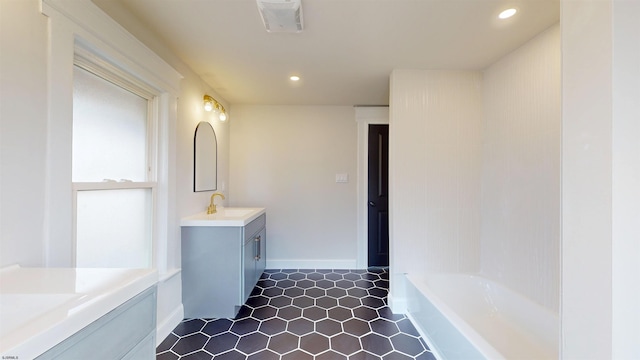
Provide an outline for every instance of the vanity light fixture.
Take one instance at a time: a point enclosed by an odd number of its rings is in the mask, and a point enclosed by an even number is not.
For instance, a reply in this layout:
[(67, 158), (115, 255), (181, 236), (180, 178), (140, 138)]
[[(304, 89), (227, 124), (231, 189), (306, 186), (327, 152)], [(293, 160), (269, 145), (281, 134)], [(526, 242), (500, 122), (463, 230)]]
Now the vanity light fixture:
[(203, 104), (205, 111), (209, 112), (212, 111), (218, 113), (218, 117), (220, 121), (226, 121), (227, 117), (225, 108), (219, 102), (209, 95), (205, 94), (203, 98)]
[(501, 19), (506, 19), (511, 17), (516, 14), (517, 10), (514, 8), (509, 8), (511, 9), (507, 9), (501, 12), (498, 16)]

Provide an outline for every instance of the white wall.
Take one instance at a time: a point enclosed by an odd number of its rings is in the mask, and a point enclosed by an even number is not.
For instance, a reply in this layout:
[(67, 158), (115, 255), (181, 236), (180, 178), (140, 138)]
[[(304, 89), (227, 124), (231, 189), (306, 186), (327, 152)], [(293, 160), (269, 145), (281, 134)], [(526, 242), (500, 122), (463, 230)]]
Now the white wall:
[[(201, 121), (207, 121), (211, 123), (215, 131), (218, 143), (218, 191), (227, 193), (226, 187), (229, 181), (229, 123), (234, 121), (232, 111), (228, 103), (211, 89), (196, 73), (170, 50), (158, 35), (152, 32), (118, 2), (110, 0), (96, 0), (95, 3), (110, 16), (179, 72), (183, 77), (178, 105), (177, 142), (176, 157), (177, 165), (177, 213), (179, 218), (199, 212), (205, 211), (209, 203), (209, 198), (213, 192), (193, 192), (193, 139), (196, 126)], [(203, 98), (205, 94), (211, 95), (222, 104), (229, 112), (229, 120), (225, 122), (218, 121), (214, 115), (203, 110)], [(174, 264), (179, 267), (179, 241), (178, 248), (173, 251), (177, 255)], [(216, 203), (221, 200), (217, 198)]]
[(395, 281), (391, 282), (392, 297), (399, 299), (403, 297), (399, 274), (410, 272), (474, 272), (480, 269), (480, 199), (482, 111), (482, 74), (477, 72), (432, 71), (421, 70), (394, 70), (391, 77), (390, 122), (390, 265)]
[(556, 25), (536, 37), (521, 47), (484, 70), (483, 88), (484, 122), (483, 134), (481, 258), (481, 270), (484, 275), (508, 286), (556, 312), (559, 310), (560, 262), (560, 155), (561, 117), (560, 28)]
[[(356, 244), (357, 129), (354, 108), (342, 106), (237, 106), (233, 108), (231, 130), (229, 199), (232, 206), (258, 206), (267, 208), (267, 268), (354, 268), (356, 264)], [(335, 175), (339, 173), (348, 173), (349, 183), (335, 183)]]
[(44, 244), (43, 240), (45, 209), (45, 179), (47, 100), (47, 19), (39, 13), (39, 0), (25, 0), (23, 1), (0, 1), (0, 116), (0, 267), (16, 263), (28, 266), (42, 266), (44, 262)]
[[(44, 243), (47, 213), (46, 191), (63, 192), (46, 178), (48, 161), (67, 162), (47, 152), (47, 142), (50, 131), (47, 127), (48, 105), (48, 48), (49, 34), (47, 19), (40, 11), (40, 0), (0, 1), (1, 88), (0, 107), (0, 152), (1, 156), (0, 213), (0, 267), (15, 263), (27, 266), (46, 266), (48, 260), (57, 266), (68, 266), (70, 239), (52, 238), (49, 252)], [(177, 145), (169, 150), (170, 163), (175, 163), (175, 169), (171, 167), (171, 185), (176, 187), (169, 192), (177, 194), (169, 199), (169, 216), (177, 218), (205, 210), (211, 193), (193, 193), (193, 133), (198, 122), (211, 120), (211, 115), (202, 111), (202, 95), (209, 93), (226, 105), (224, 101), (203, 84), (200, 78), (165, 47), (161, 41), (113, 2), (109, 2), (111, 14), (184, 76), (178, 102), (178, 120), (174, 129)], [(181, 286), (179, 273), (174, 270), (180, 267), (180, 236), (178, 227), (169, 226), (166, 258), (159, 259), (164, 268), (158, 291), (158, 311), (159, 341), (181, 320)], [(218, 172), (219, 184), (228, 184), (228, 123), (212, 122), (218, 138), (219, 152)], [(71, 214), (58, 211), (55, 215), (65, 223), (71, 223)], [(66, 91), (60, 84), (59, 91)]]
[(566, 359), (640, 359), (640, 312), (636, 309), (640, 299), (640, 167), (640, 107), (638, 102), (640, 91), (640, 6), (638, 1), (563, 1), (561, 14), (563, 66), (562, 143), (562, 297), (561, 306), (562, 328), (562, 357)]

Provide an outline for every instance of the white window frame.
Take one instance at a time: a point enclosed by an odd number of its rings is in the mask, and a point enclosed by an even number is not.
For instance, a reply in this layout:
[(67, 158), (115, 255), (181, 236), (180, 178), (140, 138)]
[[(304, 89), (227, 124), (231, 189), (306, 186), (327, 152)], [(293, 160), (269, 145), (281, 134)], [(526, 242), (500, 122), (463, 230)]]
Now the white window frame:
[(94, 186), (87, 183), (72, 184), (71, 174), (73, 99), (73, 70), (78, 54), (82, 57), (125, 74), (124, 78), (133, 78), (154, 96), (152, 112), (158, 121), (151, 134), (155, 151), (150, 163), (156, 166), (152, 169), (155, 189), (153, 200), (153, 248), (152, 263), (161, 275), (174, 265), (169, 256), (169, 245), (179, 241), (179, 229), (175, 207), (175, 156), (177, 105), (181, 75), (97, 7), (89, 0), (42, 0), (42, 13), (49, 18), (49, 68), (47, 152), (45, 231), (44, 237), (46, 265), (67, 267), (75, 264), (74, 218), (74, 192)]
[(156, 205), (157, 178), (156, 174), (157, 164), (157, 125), (158, 121), (157, 106), (157, 97), (153, 94), (153, 90), (142, 83), (131, 78), (131, 75), (124, 72), (103, 60), (83, 47), (75, 47), (74, 66), (78, 67), (89, 72), (98, 77), (147, 100), (147, 111), (145, 139), (146, 145), (146, 158), (145, 181), (126, 181), (72, 182), (73, 220), (72, 264), (77, 267), (77, 250), (78, 246), (77, 231), (77, 221), (78, 213), (77, 204), (78, 192), (85, 191), (101, 191), (135, 189), (147, 189), (151, 191), (151, 225), (151, 247), (150, 251), (151, 267), (156, 267), (156, 247), (157, 241), (155, 231), (156, 220), (153, 211)]

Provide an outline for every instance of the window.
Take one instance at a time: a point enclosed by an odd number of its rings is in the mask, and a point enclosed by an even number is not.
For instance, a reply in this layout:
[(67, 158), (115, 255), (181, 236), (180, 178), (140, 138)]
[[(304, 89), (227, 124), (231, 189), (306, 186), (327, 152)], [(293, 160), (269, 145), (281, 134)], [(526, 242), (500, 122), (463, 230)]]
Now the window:
[[(179, 255), (173, 250), (179, 243), (180, 231), (176, 214), (176, 160), (174, 154), (176, 143), (177, 103), (182, 76), (166, 62), (109, 17), (90, 0), (41, 0), (41, 11), (48, 19), (49, 27), (47, 148), (45, 193), (44, 246), (44, 263), (50, 267), (82, 266), (83, 258), (90, 259), (99, 252), (102, 259), (92, 259), (94, 266), (151, 266), (157, 269), (161, 277), (173, 274), (179, 263)], [(100, 143), (85, 142), (84, 151), (78, 142), (73, 155), (74, 132), (82, 130), (73, 126), (74, 100), (73, 96), (74, 74), (79, 68), (101, 81), (106, 80), (106, 87), (113, 85), (134, 95), (130, 100), (135, 104), (140, 97), (146, 111), (142, 139), (134, 141), (132, 145), (141, 145), (145, 152), (141, 158), (133, 155), (134, 150), (124, 152), (126, 159), (139, 163), (140, 158), (144, 163), (143, 176), (115, 171), (106, 175), (85, 173), (74, 171), (79, 165), (97, 165), (98, 170), (114, 168), (98, 163)], [(124, 210), (139, 215), (143, 221), (138, 229), (118, 224), (131, 218)], [(106, 147), (117, 150), (125, 146), (124, 137), (119, 137)], [(121, 102), (95, 94), (93, 101), (102, 101), (112, 105)], [(96, 138), (95, 131), (108, 131), (101, 128), (90, 132), (89, 138), (75, 134), (75, 140)], [(116, 125), (120, 118), (110, 117), (115, 123), (101, 121), (98, 125)], [(92, 116), (107, 110), (88, 107)], [(119, 229), (119, 234), (104, 234), (113, 228)], [(123, 240), (121, 233), (130, 236), (129, 240)], [(100, 247), (104, 245), (110, 249), (108, 253)], [(136, 260), (124, 259), (132, 254)], [(119, 160), (110, 164), (123, 165)], [(86, 150), (89, 154), (81, 162)], [(138, 133), (137, 129), (125, 133)], [(119, 204), (110, 200), (125, 201)], [(115, 216), (107, 221), (109, 214)], [(143, 236), (133, 235), (135, 231)]]
[(104, 64), (97, 64), (77, 55), (73, 78), (72, 180), (74, 203), (75, 262), (77, 267), (117, 267), (138, 268), (151, 267), (153, 262), (153, 213), (156, 184), (154, 170), (153, 112), (154, 96), (140, 84)]

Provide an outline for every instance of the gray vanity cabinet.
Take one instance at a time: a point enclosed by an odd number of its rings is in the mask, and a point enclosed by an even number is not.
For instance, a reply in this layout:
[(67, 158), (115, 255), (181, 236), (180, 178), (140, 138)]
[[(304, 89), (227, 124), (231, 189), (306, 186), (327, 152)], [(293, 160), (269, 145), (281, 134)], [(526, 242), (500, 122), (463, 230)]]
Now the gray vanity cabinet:
[(266, 228), (263, 227), (259, 232), (245, 239), (243, 251), (244, 265), (244, 269), (243, 274), (244, 278), (243, 303), (244, 303), (252, 291), (255, 285), (264, 271), (266, 264)]
[(244, 226), (182, 226), (182, 296), (185, 318), (234, 318), (240, 308), (244, 303), (264, 270), (266, 263), (266, 214), (263, 214)]

